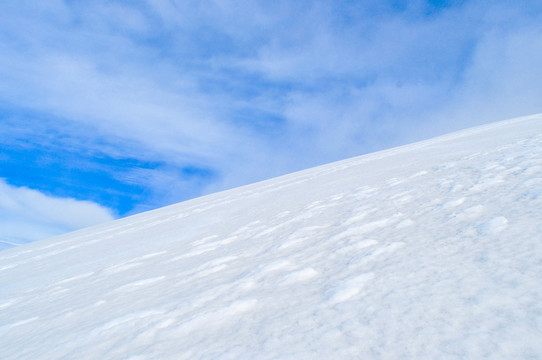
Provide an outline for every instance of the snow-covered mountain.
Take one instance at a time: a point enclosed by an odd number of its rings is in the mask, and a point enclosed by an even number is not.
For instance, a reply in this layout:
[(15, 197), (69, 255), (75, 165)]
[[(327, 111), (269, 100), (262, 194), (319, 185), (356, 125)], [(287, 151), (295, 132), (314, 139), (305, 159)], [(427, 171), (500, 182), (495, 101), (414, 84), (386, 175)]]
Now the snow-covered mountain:
[(385, 151), (338, 162), (186, 202), (1, 252), (0, 257), (0, 359), (462, 359), (542, 359), (542, 114), (488, 125)]

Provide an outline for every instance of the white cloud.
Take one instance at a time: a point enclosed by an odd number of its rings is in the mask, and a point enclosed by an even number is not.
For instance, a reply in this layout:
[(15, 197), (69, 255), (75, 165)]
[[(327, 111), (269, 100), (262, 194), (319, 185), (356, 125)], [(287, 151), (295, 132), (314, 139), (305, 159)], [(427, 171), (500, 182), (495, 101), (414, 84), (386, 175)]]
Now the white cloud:
[(42, 239), (114, 219), (112, 212), (108, 209), (89, 201), (82, 201), (66, 198), (53, 197), (25, 187), (16, 187), (10, 185), (0, 178), (0, 247), (6, 244), (19, 244)]

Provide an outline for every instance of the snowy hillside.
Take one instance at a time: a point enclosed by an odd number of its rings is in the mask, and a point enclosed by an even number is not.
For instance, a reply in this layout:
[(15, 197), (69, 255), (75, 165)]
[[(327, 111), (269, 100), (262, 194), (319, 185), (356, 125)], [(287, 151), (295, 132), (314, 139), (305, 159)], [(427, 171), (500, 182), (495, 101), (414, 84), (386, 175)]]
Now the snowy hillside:
[(339, 162), (167, 207), (51, 239), (0, 252), (0, 359), (483, 359), (542, 359), (542, 115), (537, 115), (475, 128), (422, 142)]

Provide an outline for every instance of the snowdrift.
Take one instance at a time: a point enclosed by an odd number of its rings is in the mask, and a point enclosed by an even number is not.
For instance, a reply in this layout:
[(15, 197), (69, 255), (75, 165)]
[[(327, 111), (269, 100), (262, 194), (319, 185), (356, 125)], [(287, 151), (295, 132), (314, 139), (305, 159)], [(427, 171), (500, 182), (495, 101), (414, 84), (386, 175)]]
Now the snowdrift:
[(542, 115), (536, 115), (474, 128), (414, 144), (338, 162), (186, 202), (1, 252), (0, 257), (0, 359), (448, 359), (461, 358), (522, 359), (542, 357)]

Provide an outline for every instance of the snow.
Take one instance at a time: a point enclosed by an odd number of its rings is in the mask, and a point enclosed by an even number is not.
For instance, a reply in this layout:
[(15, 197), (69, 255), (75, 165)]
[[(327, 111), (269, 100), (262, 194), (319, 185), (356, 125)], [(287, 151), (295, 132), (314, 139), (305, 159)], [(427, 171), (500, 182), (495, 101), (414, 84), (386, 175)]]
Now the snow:
[(11, 359), (446, 359), (472, 358), (511, 359), (542, 359), (542, 114), (470, 129), (418, 143), (334, 163), (190, 201), (0, 252), (0, 359)]

